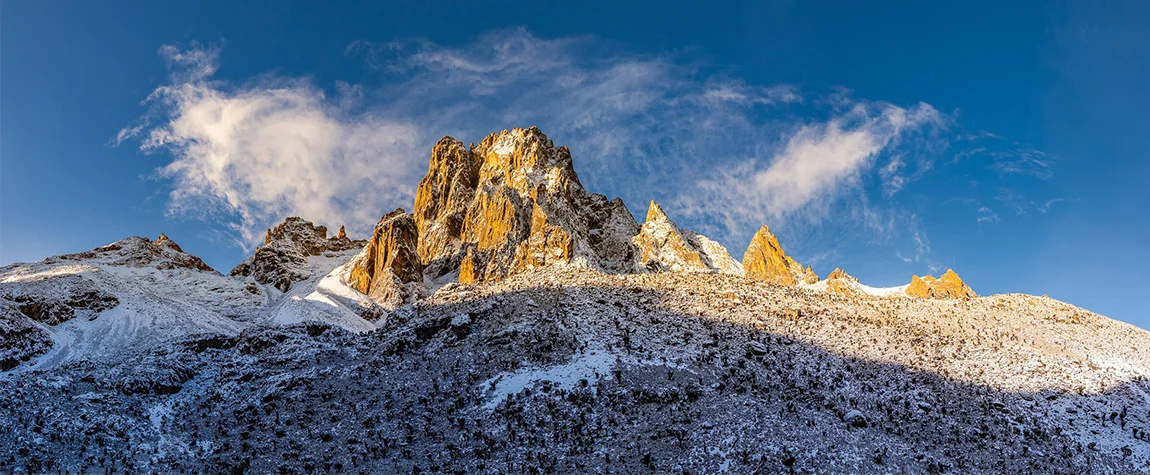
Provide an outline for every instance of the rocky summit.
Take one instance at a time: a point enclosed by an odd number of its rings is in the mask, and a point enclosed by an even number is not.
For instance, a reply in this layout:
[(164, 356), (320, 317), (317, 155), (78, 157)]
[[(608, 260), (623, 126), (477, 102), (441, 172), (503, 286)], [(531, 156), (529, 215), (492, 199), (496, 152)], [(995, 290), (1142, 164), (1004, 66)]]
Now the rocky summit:
[(781, 285), (793, 286), (801, 283), (812, 284), (818, 281), (817, 276), (810, 267), (805, 269), (792, 258), (785, 253), (777, 238), (772, 234), (767, 226), (763, 225), (756, 233), (744, 255), (742, 265), (747, 277), (754, 279)]
[(644, 223), (632, 241), (636, 249), (637, 269), (652, 271), (691, 272), (717, 272), (735, 275), (743, 275), (742, 266), (730, 256), (726, 248), (702, 235), (680, 228), (668, 218), (659, 205), (652, 201)]
[(835, 268), (826, 279), (826, 283), (828, 290), (839, 295), (852, 296), (861, 295), (863, 292), (858, 288), (859, 280), (855, 277), (847, 273), (840, 268)]
[(231, 270), (230, 275), (237, 276), (252, 276), (260, 284), (271, 284), (281, 291), (286, 292), (293, 283), (308, 278), (308, 273), (299, 267), (307, 260), (307, 256), (317, 256), (326, 252), (341, 251), (362, 247), (365, 242), (351, 240), (346, 235), (345, 229), (342, 225), (337, 236), (328, 239), (326, 226), (317, 226), (299, 217), (289, 217), (282, 223), (268, 230), (263, 245), (258, 248), (252, 256)]
[(871, 287), (838, 267), (822, 280), (787, 254), (767, 225), (757, 231), (739, 263), (721, 244), (677, 224), (653, 201), (640, 225), (622, 201), (584, 190), (567, 149), (532, 128), (497, 132), (470, 146), (448, 136), (436, 143), (410, 209), (383, 210), (368, 239), (358, 240), (295, 216), (268, 230), (262, 246), (225, 276), (168, 238), (132, 237), (88, 251), (0, 267), (0, 468), (17, 473), (156, 472), (363, 473), (1147, 473), (1150, 461), (1150, 332), (1050, 298), (1016, 294), (978, 296), (952, 271), (893, 287)]
[(628, 271), (633, 262), (633, 249), (630, 242), (638, 227), (623, 202), (585, 191), (576, 175), (569, 150), (562, 146), (557, 147), (537, 128), (512, 130), (490, 135), (470, 147), (451, 137), (441, 139), (433, 149), (427, 174), (419, 183), (412, 216), (415, 225), (419, 262), (431, 279), (452, 278), (467, 284), (503, 278), (514, 273), (555, 264), (580, 266), (611, 272)]
[(924, 277), (912, 276), (911, 282), (906, 290), (907, 295), (920, 298), (937, 298), (941, 299), (958, 298), (969, 298), (978, 296), (952, 269), (948, 269), (938, 280), (928, 275)]

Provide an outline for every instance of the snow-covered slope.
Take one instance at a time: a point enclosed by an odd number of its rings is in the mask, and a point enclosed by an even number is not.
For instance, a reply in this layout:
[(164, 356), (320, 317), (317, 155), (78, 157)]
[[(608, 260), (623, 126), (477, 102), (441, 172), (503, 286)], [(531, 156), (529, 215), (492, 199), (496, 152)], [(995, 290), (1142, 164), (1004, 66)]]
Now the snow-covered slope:
[[(20, 471), (91, 471), (114, 465), (152, 471), (543, 473), (1136, 473), (1149, 471), (1150, 333), (1048, 298), (1018, 295), (945, 300), (835, 295), (715, 273), (649, 273), (613, 275), (559, 265), (473, 286), (449, 285), (389, 319), (374, 332), (359, 335), (324, 325), (255, 325), (234, 337), (188, 337), (117, 362), (68, 365), (1, 378), (0, 461)], [(339, 268), (297, 295), (338, 299)]]
[(156, 347), (165, 341), (197, 334), (237, 335), (243, 329), (262, 324), (292, 324), (309, 321), (323, 322), (362, 332), (376, 327), (362, 316), (378, 318), (380, 313), (368, 298), (346, 286), (346, 264), (359, 250), (327, 251), (293, 263), (292, 273), (305, 278), (282, 293), (274, 283), (261, 283), (251, 276), (224, 276), (208, 267), (164, 236), (154, 242), (142, 237), (131, 237), (87, 252), (53, 257), (34, 263), (20, 263), (0, 268), (0, 303), (5, 307), (4, 325), (23, 332), (35, 331), (49, 335), (50, 343), (22, 352), (5, 365), (23, 370), (48, 368), (79, 359), (104, 361)]
[(378, 306), (365, 295), (353, 289), (347, 284), (349, 273), (349, 260), (357, 255), (357, 251), (344, 251), (309, 258), (309, 262), (312, 266), (311, 277), (292, 286), (287, 293), (281, 296), (260, 321), (284, 325), (309, 322), (322, 322), (332, 324), (354, 332), (364, 332), (374, 330), (375, 324), (363, 317), (370, 316), (379, 319)]
[[(858, 295), (865, 295), (883, 297), (907, 297), (906, 291), (908, 284), (890, 287), (872, 287), (857, 281), (844, 285), (850, 289), (856, 291)], [(804, 283), (797, 284), (798, 287), (821, 292), (836, 292), (831, 287), (828, 280), (823, 279), (812, 284)]]
[(22, 309), (50, 333), (53, 345), (50, 350), (33, 362), (35, 368), (48, 367), (76, 359), (101, 360), (151, 348), (168, 339), (199, 333), (237, 334), (246, 325), (235, 318), (251, 312), (263, 305), (262, 297), (251, 293), (240, 280), (227, 278), (208, 268), (197, 259), (167, 245), (166, 238), (153, 242), (141, 237), (131, 237), (88, 252), (49, 258), (37, 263), (15, 264), (0, 269), (0, 296), (11, 305)]

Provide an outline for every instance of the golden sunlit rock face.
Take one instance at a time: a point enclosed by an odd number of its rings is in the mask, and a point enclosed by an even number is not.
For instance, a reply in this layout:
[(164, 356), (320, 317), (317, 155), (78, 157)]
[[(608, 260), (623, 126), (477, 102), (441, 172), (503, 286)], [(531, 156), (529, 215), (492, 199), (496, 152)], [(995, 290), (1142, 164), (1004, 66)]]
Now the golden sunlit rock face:
[(847, 273), (840, 268), (835, 268), (828, 276), (826, 280), (827, 290), (840, 295), (849, 296), (857, 296), (863, 294), (858, 288), (859, 282), (857, 278)]
[(452, 137), (444, 137), (433, 148), (427, 173), (418, 186), (412, 215), (415, 231), (414, 248), (420, 265), (432, 280), (458, 272), (458, 280), (464, 284), (501, 279), (514, 273), (554, 264), (571, 264), (612, 272), (631, 271), (634, 252), (629, 240), (638, 232), (638, 226), (620, 199), (611, 200), (583, 189), (573, 168), (569, 149), (557, 147), (535, 127), (494, 133), (470, 147)]
[(921, 278), (917, 275), (913, 276), (910, 284), (906, 290), (906, 294), (913, 297), (923, 298), (946, 299), (978, 297), (977, 295), (952, 269), (948, 269), (938, 280), (929, 275)]
[(400, 208), (384, 216), (375, 227), (372, 237), (363, 251), (350, 265), (348, 284), (357, 290), (372, 297), (375, 301), (390, 309), (403, 304), (409, 295), (405, 284), (422, 282), (422, 266), (416, 250), (418, 238), (415, 220), (412, 216)]
[(767, 226), (763, 225), (754, 236), (744, 256), (742, 265), (747, 277), (754, 279), (779, 285), (794, 286), (800, 283), (812, 284), (818, 281), (818, 277), (809, 266), (806, 270), (792, 258), (786, 255), (776, 237), (772, 234)]

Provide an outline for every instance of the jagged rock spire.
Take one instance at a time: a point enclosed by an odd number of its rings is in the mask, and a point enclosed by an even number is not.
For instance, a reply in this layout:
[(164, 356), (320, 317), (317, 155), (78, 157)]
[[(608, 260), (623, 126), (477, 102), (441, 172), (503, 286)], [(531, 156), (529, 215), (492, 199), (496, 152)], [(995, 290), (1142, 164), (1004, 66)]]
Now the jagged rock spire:
[(702, 235), (680, 228), (671, 220), (657, 203), (651, 200), (646, 219), (639, 232), (631, 241), (637, 249), (637, 267), (644, 270), (655, 271), (663, 270), (681, 272), (719, 272), (742, 275), (742, 267), (732, 258), (724, 247)]
[(772, 234), (767, 226), (763, 225), (756, 233), (744, 255), (742, 264), (747, 276), (754, 279), (781, 285), (794, 286), (801, 282), (806, 283), (816, 283), (818, 279), (811, 268), (805, 269), (792, 258), (787, 256), (777, 238)]
[(357, 290), (372, 297), (375, 301), (382, 304), (390, 310), (404, 303), (413, 292), (408, 290), (408, 284), (421, 282), (423, 269), (416, 248), (418, 238), (416, 224), (413, 216), (402, 209), (396, 209), (381, 218), (374, 230), (373, 235), (362, 253), (351, 262), (348, 284)]
[(170, 239), (165, 233), (161, 233), (157, 239), (153, 243), (154, 245), (159, 246), (165, 246), (175, 251), (180, 253), (184, 252), (180, 246), (175, 242)]

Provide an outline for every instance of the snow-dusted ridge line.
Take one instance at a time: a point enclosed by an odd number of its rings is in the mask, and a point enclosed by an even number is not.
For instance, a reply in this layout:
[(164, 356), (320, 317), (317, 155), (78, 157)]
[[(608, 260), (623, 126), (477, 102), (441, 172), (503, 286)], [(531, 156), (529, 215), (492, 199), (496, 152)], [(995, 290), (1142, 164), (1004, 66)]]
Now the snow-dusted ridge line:
[(45, 370), (74, 360), (105, 361), (152, 348), (166, 341), (194, 334), (211, 333), (233, 336), (254, 325), (286, 325), (305, 322), (334, 324), (356, 332), (372, 331), (376, 325), (361, 315), (378, 315), (371, 300), (347, 286), (347, 262), (360, 250), (356, 249), (309, 256), (300, 268), (312, 276), (292, 286), (287, 293), (248, 277), (228, 276), (194, 265), (190, 268), (173, 265), (200, 262), (167, 240), (149, 241), (145, 238), (132, 237), (82, 253), (49, 258), (39, 262), (14, 264), (0, 268), (0, 304), (14, 308), (22, 304), (14, 300), (26, 295), (43, 302), (40, 307), (68, 309), (68, 302), (85, 292), (115, 297), (117, 304), (99, 311), (69, 310), (74, 316), (58, 324), (49, 325), (5, 312), (49, 333), (52, 347), (32, 360), (16, 365), (14, 371)]

